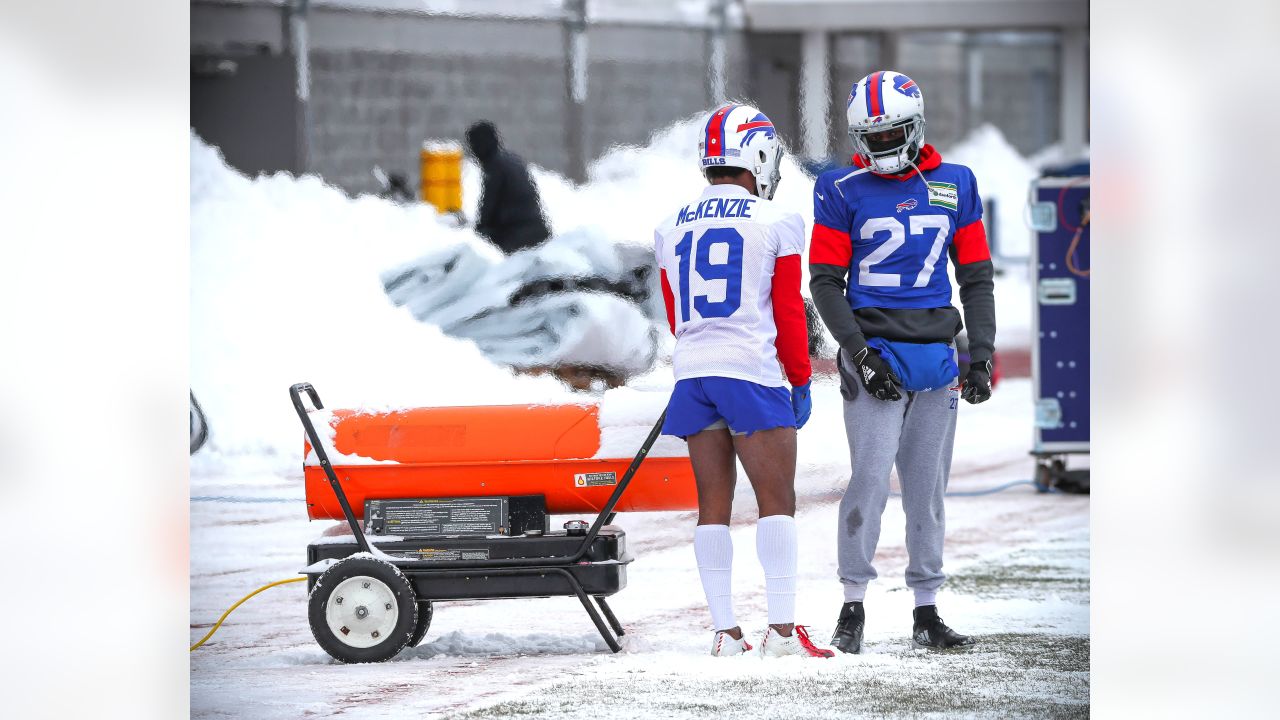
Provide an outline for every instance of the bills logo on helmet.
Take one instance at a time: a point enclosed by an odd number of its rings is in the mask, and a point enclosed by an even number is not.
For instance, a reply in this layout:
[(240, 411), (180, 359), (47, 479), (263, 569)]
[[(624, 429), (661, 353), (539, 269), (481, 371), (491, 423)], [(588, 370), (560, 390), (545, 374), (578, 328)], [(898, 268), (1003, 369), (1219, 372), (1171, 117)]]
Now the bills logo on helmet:
[(846, 108), (851, 106), (855, 98), (858, 87), (858, 83), (854, 83), (852, 87), (847, 101)]
[(894, 89), (903, 94), (910, 97), (918, 97), (921, 95), (919, 88), (912, 79), (904, 75), (898, 74), (893, 81)]
[(771, 139), (775, 138), (775, 130), (773, 124), (763, 113), (759, 113), (749, 121), (738, 125), (737, 132), (747, 131), (742, 140), (742, 145), (749, 145), (753, 137), (758, 133), (764, 133), (766, 138)]
[(918, 205), (916, 198), (911, 198), (902, 202), (901, 202), (896, 205), (896, 212), (900, 213), (905, 210), (914, 210)]

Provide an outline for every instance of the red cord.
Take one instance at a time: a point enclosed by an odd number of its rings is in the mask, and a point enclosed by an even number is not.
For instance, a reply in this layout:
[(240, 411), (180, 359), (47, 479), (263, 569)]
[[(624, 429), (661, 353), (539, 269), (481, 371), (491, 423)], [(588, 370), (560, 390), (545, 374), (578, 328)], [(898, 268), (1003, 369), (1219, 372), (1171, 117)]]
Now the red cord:
[(1061, 225), (1074, 231), (1080, 228), (1067, 222), (1064, 212), (1064, 202), (1066, 194), (1069, 188), (1090, 181), (1088, 176), (1071, 178), (1061, 189), (1057, 204), (1058, 217)]
[(1060, 190), (1057, 205), (1058, 218), (1061, 225), (1073, 232), (1073, 237), (1069, 245), (1065, 258), (1068, 271), (1079, 277), (1089, 277), (1090, 269), (1081, 270), (1075, 265), (1074, 257), (1085, 228), (1089, 223), (1090, 212), (1087, 208), (1083, 212), (1080, 226), (1074, 226), (1067, 221), (1064, 212), (1064, 201), (1068, 189), (1088, 181), (1088, 176), (1071, 178)]

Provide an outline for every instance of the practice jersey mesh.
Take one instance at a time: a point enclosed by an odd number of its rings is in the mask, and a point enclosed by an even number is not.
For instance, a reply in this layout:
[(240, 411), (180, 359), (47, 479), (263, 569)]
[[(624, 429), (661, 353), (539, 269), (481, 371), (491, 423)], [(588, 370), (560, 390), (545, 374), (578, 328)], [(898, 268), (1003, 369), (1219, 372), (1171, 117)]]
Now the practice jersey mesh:
[(672, 215), (655, 231), (655, 255), (670, 284), (674, 300), (676, 346), (673, 357), (675, 380), (699, 377), (725, 377), (745, 380), (772, 387), (786, 386), (775, 343), (777, 335), (771, 291), (776, 258), (803, 253), (805, 229), (800, 215), (785, 211), (735, 185), (710, 185), (701, 196)]

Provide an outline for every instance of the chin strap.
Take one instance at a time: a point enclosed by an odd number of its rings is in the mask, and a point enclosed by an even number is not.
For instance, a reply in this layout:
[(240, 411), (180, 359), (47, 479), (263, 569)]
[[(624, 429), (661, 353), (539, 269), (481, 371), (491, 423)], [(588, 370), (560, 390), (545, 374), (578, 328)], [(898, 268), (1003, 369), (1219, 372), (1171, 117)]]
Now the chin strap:
[[(928, 199), (929, 186), (923, 175), (923, 173), (910, 156), (909, 153), (907, 161), (910, 167), (916, 171), (916, 173), (925, 184), (926, 188), (926, 199)], [(916, 154), (918, 157), (918, 151)]]

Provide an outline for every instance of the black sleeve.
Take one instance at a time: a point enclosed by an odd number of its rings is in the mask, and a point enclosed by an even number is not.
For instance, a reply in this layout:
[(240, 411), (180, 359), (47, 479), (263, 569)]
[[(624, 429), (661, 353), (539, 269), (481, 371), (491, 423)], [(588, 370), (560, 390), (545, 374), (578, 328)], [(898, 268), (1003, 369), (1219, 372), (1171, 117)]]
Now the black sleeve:
[(847, 268), (828, 264), (810, 264), (810, 289), (813, 300), (820, 317), (840, 346), (852, 356), (858, 354), (866, 345), (865, 337), (854, 316), (850, 305), (845, 296)]
[(955, 269), (968, 339), (971, 362), (980, 363), (991, 359), (994, 349), (996, 326), (994, 299), (993, 265), (990, 259), (962, 265), (957, 262), (956, 248), (953, 244), (948, 251)]
[(491, 236), (495, 229), (498, 209), (501, 202), (502, 176), (501, 168), (495, 166), (482, 169), (483, 180), (477, 220), (475, 228), (476, 232), (487, 237)]

